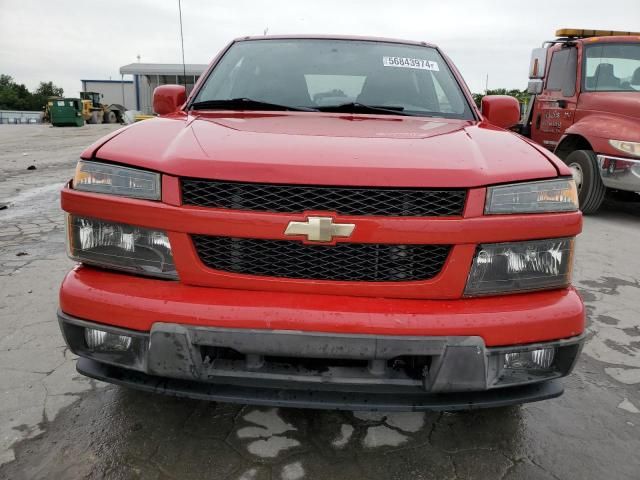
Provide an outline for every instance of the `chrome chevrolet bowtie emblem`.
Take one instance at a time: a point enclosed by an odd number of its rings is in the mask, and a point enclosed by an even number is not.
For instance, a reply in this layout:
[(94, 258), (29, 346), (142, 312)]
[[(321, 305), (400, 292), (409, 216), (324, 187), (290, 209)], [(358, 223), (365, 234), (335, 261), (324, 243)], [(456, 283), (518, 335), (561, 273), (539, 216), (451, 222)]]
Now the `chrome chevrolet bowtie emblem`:
[(285, 231), (285, 235), (305, 235), (309, 241), (326, 242), (331, 242), (334, 237), (349, 237), (355, 228), (355, 224), (334, 224), (332, 217), (308, 217), (306, 222), (291, 221), (288, 225)]

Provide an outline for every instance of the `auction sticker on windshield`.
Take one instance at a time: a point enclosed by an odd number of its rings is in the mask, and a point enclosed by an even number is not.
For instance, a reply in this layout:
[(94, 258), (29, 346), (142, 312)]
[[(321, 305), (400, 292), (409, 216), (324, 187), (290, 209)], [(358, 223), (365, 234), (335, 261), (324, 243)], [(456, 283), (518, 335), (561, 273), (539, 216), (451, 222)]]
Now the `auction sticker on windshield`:
[(395, 57), (383, 56), (383, 65), (386, 67), (409, 68), (435, 71), (439, 71), (439, 68), (437, 62), (414, 58), (400, 57)]

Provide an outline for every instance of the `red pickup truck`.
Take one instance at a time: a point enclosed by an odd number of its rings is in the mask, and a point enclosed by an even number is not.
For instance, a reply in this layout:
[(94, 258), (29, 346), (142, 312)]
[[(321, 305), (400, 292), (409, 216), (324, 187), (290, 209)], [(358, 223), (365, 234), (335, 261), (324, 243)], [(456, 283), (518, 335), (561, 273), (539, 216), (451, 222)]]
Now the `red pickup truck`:
[(480, 113), (457, 69), (437, 47), (421, 42), (355, 37), (280, 36), (235, 39), (218, 55), (187, 98), (183, 86), (163, 85), (154, 92), (154, 108), (160, 117), (126, 127), (102, 139), (83, 152), (74, 177), (62, 191), (62, 207), (66, 213), (69, 256), (79, 263), (62, 282), (58, 319), (67, 344), (79, 357), (78, 372), (96, 379), (154, 392), (219, 401), (316, 408), (406, 410), (448, 410), (508, 405), (551, 398), (564, 392), (560, 379), (573, 369), (584, 338), (584, 307), (575, 289), (570, 285), (575, 237), (582, 229), (576, 187), (569, 168), (552, 153), (506, 129), (519, 122), (519, 104), (510, 97), (485, 97)]

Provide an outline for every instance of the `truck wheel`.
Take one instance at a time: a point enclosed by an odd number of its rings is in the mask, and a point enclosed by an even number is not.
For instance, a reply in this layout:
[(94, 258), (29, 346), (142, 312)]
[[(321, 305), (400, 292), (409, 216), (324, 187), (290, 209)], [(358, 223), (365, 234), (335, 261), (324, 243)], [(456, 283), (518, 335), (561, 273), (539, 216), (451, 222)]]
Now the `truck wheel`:
[(108, 123), (111, 124), (116, 122), (117, 118), (116, 113), (112, 111), (107, 111), (109, 112), (105, 112), (104, 117), (104, 123)]
[(92, 112), (90, 117), (87, 123), (91, 124), (95, 124), (99, 123), (99, 116), (97, 111), (93, 111), (95, 112)]
[(604, 199), (606, 190), (598, 171), (597, 161), (595, 153), (589, 150), (576, 150), (569, 154), (564, 161), (570, 168), (578, 189), (579, 205), (583, 213), (588, 214), (597, 211)]

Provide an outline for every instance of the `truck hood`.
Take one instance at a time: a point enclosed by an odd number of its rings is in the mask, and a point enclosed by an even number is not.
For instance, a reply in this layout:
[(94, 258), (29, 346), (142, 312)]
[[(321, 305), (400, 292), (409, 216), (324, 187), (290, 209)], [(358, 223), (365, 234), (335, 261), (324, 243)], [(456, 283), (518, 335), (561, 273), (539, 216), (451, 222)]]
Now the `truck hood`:
[(140, 122), (124, 129), (85, 155), (155, 170), (172, 175), (238, 181), (302, 184), (417, 187), (473, 187), (493, 184), (556, 177), (558, 172), (552, 157), (519, 136), (486, 123), (457, 120), (379, 115), (354, 115), (300, 112), (215, 112), (194, 116), (182, 114)]
[(575, 116), (575, 123), (566, 130), (565, 134), (577, 134), (586, 138), (596, 152), (620, 156), (623, 153), (616, 150), (608, 144), (608, 140), (612, 139), (636, 142), (640, 142), (640, 91), (638, 92), (595, 92), (582, 94), (579, 99)]
[(621, 117), (629, 117), (633, 119), (640, 119), (640, 91), (636, 92), (587, 92), (580, 95), (577, 107), (579, 110), (605, 113), (611, 115), (617, 115)]

